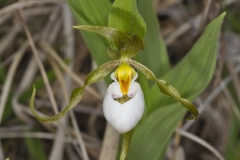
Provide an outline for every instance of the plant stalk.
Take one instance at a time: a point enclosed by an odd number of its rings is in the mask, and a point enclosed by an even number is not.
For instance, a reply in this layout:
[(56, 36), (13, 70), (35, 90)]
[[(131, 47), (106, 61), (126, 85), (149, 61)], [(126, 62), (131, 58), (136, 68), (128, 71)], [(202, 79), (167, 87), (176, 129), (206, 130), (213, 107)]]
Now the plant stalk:
[(122, 148), (120, 156), (120, 160), (125, 160), (128, 152), (131, 140), (133, 129), (129, 131), (123, 134), (122, 133), (123, 139), (123, 141)]

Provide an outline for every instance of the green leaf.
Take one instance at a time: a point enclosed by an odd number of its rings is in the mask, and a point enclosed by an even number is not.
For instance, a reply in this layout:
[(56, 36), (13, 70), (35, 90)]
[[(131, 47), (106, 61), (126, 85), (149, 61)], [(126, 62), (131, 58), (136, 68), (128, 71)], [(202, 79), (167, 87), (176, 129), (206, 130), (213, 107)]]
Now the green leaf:
[(147, 28), (146, 37), (145, 35), (144, 43), (145, 47), (144, 51), (140, 51), (137, 55), (139, 62), (143, 64), (153, 72), (156, 76), (156, 77), (160, 77), (166, 74), (170, 69), (170, 62), (169, 62), (167, 50), (164, 42), (160, 36), (159, 37), (160, 32), (159, 27), (159, 21), (158, 21), (156, 13), (153, 8), (151, 0), (138, 0), (138, 5), (139, 11), (143, 18), (146, 24)]
[[(143, 44), (142, 40), (144, 39), (146, 32), (146, 25), (142, 17), (139, 13), (136, 0), (115, 0), (111, 8), (108, 20), (108, 27), (115, 28), (135, 36), (140, 38), (142, 44)], [(114, 57), (118, 57), (118, 55), (122, 55), (122, 57), (125, 57), (130, 58), (134, 57), (136, 53), (139, 49), (135, 51), (126, 52), (118, 53), (117, 51), (117, 47), (114, 43), (110, 43), (110, 48), (108, 53), (112, 58), (113, 56), (111, 55), (117, 55)], [(128, 47), (132, 48), (134, 44), (132, 45), (128, 45)]]
[[(226, 160), (239, 160), (240, 158), (239, 149), (240, 151), (240, 136), (239, 138), (240, 125), (239, 120), (235, 113), (232, 111), (230, 119), (230, 121), (227, 133), (228, 133), (227, 140), (228, 138), (225, 154), (225, 156), (224, 156)], [(234, 82), (230, 82), (228, 85), (228, 89), (233, 99), (238, 107), (239, 109), (239, 101), (238, 97), (236, 93), (236, 89), (237, 89), (233, 83)]]
[(29, 138), (25, 138), (25, 141), (27, 145), (28, 151), (28, 152), (30, 155), (31, 159), (38, 160), (43, 160), (47, 159), (46, 155), (44, 151), (44, 147), (42, 142), (44, 142), (40, 139), (35, 139)]
[(100, 66), (99, 67), (88, 74), (85, 81), (85, 86), (90, 84), (93, 83), (94, 83), (101, 80), (102, 79), (107, 75), (115, 68), (120, 64), (120, 61), (114, 60), (116, 61), (111, 61), (107, 62), (104, 64)]
[[(101, 0), (101, 4), (99, 1), (89, 0), (67, 0), (67, 2), (70, 8), (74, 15), (77, 22), (77, 24), (86, 25), (103, 26), (107, 26), (107, 22), (109, 11), (110, 11), (111, 3), (109, 0)], [(93, 33), (87, 32), (82, 32), (82, 35), (94, 59), (99, 66), (104, 63), (110, 60), (110, 59), (107, 54), (108, 42), (105, 38), (99, 35)]]
[[(216, 63), (217, 47), (219, 31), (224, 17), (226, 13), (223, 13), (206, 27), (202, 35), (199, 40), (198, 40), (190, 51), (180, 63), (176, 65), (174, 69), (173, 69), (160, 79), (162, 79), (167, 82), (179, 91), (180, 95), (187, 98), (187, 99), (191, 99), (195, 97), (205, 89), (209, 83), (213, 75), (213, 73)], [(153, 105), (151, 111), (155, 110), (160, 106), (164, 106), (170, 104), (175, 103), (171, 98), (161, 95), (158, 90), (159, 90), (157, 85), (154, 85), (151, 90), (151, 94), (156, 96), (152, 96), (152, 101)]]
[[(137, 0), (139, 11), (143, 18), (146, 24), (147, 28), (146, 37), (145, 35), (144, 42), (145, 48), (143, 51), (139, 51), (137, 55), (135, 56), (135, 60), (143, 64), (149, 69), (158, 77), (160, 77), (164, 75), (169, 71), (170, 67), (169, 58), (168, 60), (168, 55), (165, 44), (161, 37), (159, 35), (160, 30), (159, 29), (159, 23), (155, 12), (152, 6), (152, 1), (146, 0)], [(144, 113), (148, 114), (150, 111), (152, 104), (152, 100), (150, 99), (152, 96), (151, 92), (149, 91), (152, 84), (151, 82), (144, 80), (139, 78), (139, 81), (143, 90), (146, 103), (146, 112)], [(157, 61), (158, 63), (155, 62)]]
[(93, 32), (99, 34), (103, 36), (112, 42), (116, 45), (118, 50), (121, 55), (121, 57), (131, 58), (134, 57), (138, 50), (144, 49), (144, 45), (143, 42), (138, 36), (129, 34), (127, 33), (114, 28), (105, 27), (97, 26), (74, 26), (74, 28), (88, 31)]
[[(185, 110), (173, 101), (172, 98), (168, 98), (167, 96), (159, 95), (159, 90), (157, 85), (155, 85), (154, 88), (150, 94), (155, 96), (151, 96), (155, 102), (155, 106), (151, 109), (152, 112), (142, 119), (133, 132), (133, 136), (129, 152), (127, 159), (131, 160), (132, 159), (144, 160), (148, 159), (155, 160), (159, 160), (164, 159), (165, 152), (170, 139), (176, 127), (185, 114)], [(219, 30), (225, 14), (225, 12), (207, 26), (202, 36), (194, 46), (188, 55), (172, 70), (165, 76), (162, 79), (166, 80), (172, 85), (177, 88), (181, 95), (191, 100), (199, 94), (208, 84), (211, 79), (215, 65), (216, 61), (216, 54), (218, 35)]]
[(111, 8), (108, 20), (108, 27), (115, 28), (133, 35), (137, 35), (139, 37), (143, 40), (144, 37), (146, 33), (146, 25), (142, 17), (139, 13), (137, 6), (136, 0), (115, 0)]
[(129, 151), (127, 158), (127, 160), (137, 159), (138, 160), (163, 160), (165, 155), (166, 149), (167, 144), (168, 144), (173, 132), (177, 126), (179, 121), (182, 117), (184, 115), (185, 111), (179, 104), (173, 104), (156, 110), (152, 114), (148, 116), (143, 120), (134, 128), (133, 133), (132, 139)]

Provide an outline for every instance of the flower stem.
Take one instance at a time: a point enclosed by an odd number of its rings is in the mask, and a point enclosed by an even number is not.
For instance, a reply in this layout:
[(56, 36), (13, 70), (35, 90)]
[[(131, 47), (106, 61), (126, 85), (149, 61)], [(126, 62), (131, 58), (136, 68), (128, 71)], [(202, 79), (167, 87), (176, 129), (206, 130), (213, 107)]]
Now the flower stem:
[(125, 160), (127, 155), (130, 144), (131, 139), (132, 135), (132, 133), (133, 129), (123, 134), (123, 141), (121, 153), (120, 158), (120, 160)]

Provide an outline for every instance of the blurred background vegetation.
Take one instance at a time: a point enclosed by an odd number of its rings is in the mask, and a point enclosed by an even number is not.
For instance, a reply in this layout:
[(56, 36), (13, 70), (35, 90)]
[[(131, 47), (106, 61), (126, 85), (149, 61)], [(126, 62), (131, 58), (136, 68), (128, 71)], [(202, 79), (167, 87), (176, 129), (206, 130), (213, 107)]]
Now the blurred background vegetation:
[[(96, 65), (79, 31), (71, 29), (76, 23), (65, 2), (58, 0), (28, 0), (24, 1), (0, 0), (0, 7), (0, 101), (0, 111), (2, 115), (0, 127), (0, 160), (7, 158), (14, 160), (45, 160), (84, 159), (83, 147), (85, 148), (91, 160), (99, 159), (106, 126), (101, 107), (106, 87), (103, 82), (91, 86), (84, 95), (82, 101), (73, 109), (75, 117), (71, 122), (64, 120), (59, 123), (40, 123), (31, 114), (28, 106), (33, 82), (38, 89), (36, 101), (36, 106), (42, 106), (39, 110), (47, 115), (53, 115), (52, 106), (45, 88), (43, 79), (38, 68), (19, 16), (19, 10), (30, 32), (51, 85), (59, 109), (65, 106), (69, 94), (72, 89), (82, 84), (86, 76)], [(206, 25), (224, 11), (228, 11), (219, 36), (218, 57), (213, 79), (208, 87), (194, 102), (202, 112), (201, 116), (189, 128), (186, 124), (184, 129), (200, 138), (199, 142), (193, 141), (189, 135), (183, 137), (179, 134), (174, 134), (167, 150), (165, 160), (211, 160), (220, 159), (200, 143), (206, 141), (222, 155), (227, 160), (240, 160), (240, 83), (239, 79), (240, 65), (240, 0), (152, 0), (155, 13), (158, 18), (161, 29), (158, 36), (162, 36), (167, 46), (171, 65), (174, 66), (184, 57), (199, 37)], [(63, 67), (68, 65), (75, 74)], [(76, 132), (75, 121), (81, 132)], [(58, 129), (59, 124), (63, 129)]]

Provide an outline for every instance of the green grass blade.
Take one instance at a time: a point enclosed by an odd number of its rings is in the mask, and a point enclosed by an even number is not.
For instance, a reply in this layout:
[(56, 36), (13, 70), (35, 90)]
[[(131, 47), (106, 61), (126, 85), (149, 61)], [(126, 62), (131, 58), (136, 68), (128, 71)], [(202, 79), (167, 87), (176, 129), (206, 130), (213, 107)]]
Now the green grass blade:
[(228, 160), (238, 160), (240, 159), (239, 148), (240, 150), (240, 145), (239, 134), (238, 136), (239, 132), (238, 132), (240, 129), (240, 125), (238, 120), (234, 114), (233, 112), (232, 115), (228, 135), (228, 142), (225, 154), (225, 159)]
[(146, 24), (147, 28), (147, 32), (144, 41), (145, 46), (145, 50), (144, 51), (140, 51), (138, 55), (140, 59), (140, 61), (139, 62), (143, 64), (151, 70), (158, 78), (162, 76), (168, 72), (170, 68), (170, 64), (169, 62), (168, 55), (164, 41), (160, 38), (159, 37), (159, 23), (157, 19), (157, 17), (152, 5), (152, 1), (148, 0), (138, 0), (138, 5), (139, 11), (143, 18)]
[(28, 152), (30, 155), (31, 159), (38, 160), (45, 160), (47, 159), (46, 155), (44, 151), (44, 147), (41, 139), (37, 139), (25, 138), (25, 141), (27, 145), (28, 151)]
[[(189, 98), (196, 97), (199, 93), (203, 91), (209, 83), (213, 75), (213, 73), (216, 63), (217, 48), (219, 31), (224, 17), (226, 13), (223, 13), (217, 18), (208, 25), (204, 31), (204, 32), (200, 38), (196, 43), (191, 50), (181, 62), (165, 76), (161, 78), (177, 89), (182, 97), (189, 99)], [(156, 84), (151, 88), (151, 94), (154, 95), (152, 99), (153, 106), (152, 111), (160, 106), (164, 106), (173, 103), (175, 103), (172, 99), (161, 94), (160, 94)]]
[(174, 130), (178, 124), (179, 120), (184, 115), (185, 111), (185, 109), (179, 104), (175, 104), (161, 108), (158, 109), (150, 115), (145, 118), (141, 122), (133, 131), (132, 141), (130, 147), (129, 152), (127, 158), (127, 160), (131, 160), (135, 159), (140, 160), (163, 160), (165, 155), (166, 147), (168, 144)]
[[(107, 26), (107, 22), (109, 11), (110, 11), (111, 3), (109, 0), (101, 0), (101, 4), (99, 1), (91, 0), (80, 0), (82, 1), (76, 0), (67, 0), (67, 2), (70, 8), (74, 15), (77, 22), (77, 25), (86, 25), (103, 26)], [(108, 42), (105, 38), (93, 33), (83, 32), (81, 32), (84, 39), (91, 53), (91, 54), (98, 65), (100, 65), (110, 60), (110, 59), (107, 54), (107, 47), (109, 43)]]
[[(159, 90), (157, 87), (157, 91), (151, 91), (152, 99), (155, 99), (156, 105), (150, 114), (143, 118), (134, 130), (133, 132), (133, 136), (129, 152), (127, 159), (131, 160), (132, 159), (144, 160), (148, 159), (155, 160), (159, 160), (164, 158), (165, 152), (170, 139), (176, 127), (185, 114), (186, 110), (179, 105), (181, 104), (176, 104), (174, 100), (163, 95), (157, 97)], [(191, 100), (195, 97), (206, 87), (210, 80), (212, 76), (215, 65), (216, 59), (216, 54), (218, 35), (219, 30), (224, 17), (226, 13), (224, 13), (218, 17), (218, 18), (208, 25), (199, 41), (198, 41), (190, 52), (180, 64), (179, 64), (165, 76), (164, 75), (163, 79), (168, 81), (172, 85), (177, 88), (181, 95)], [(164, 105), (166, 107), (158, 107)], [(158, 101), (159, 98), (162, 101)]]

